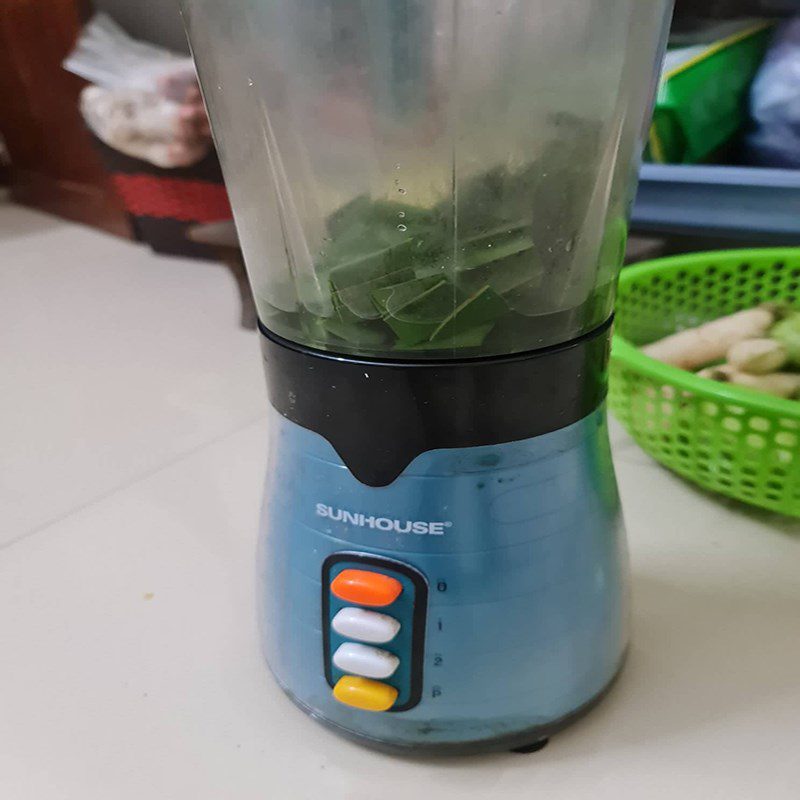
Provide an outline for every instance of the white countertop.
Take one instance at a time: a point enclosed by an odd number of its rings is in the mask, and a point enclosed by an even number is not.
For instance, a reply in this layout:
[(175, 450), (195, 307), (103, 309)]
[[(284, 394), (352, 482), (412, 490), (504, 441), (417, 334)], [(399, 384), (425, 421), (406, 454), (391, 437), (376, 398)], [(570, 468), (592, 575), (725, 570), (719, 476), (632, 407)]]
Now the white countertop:
[(254, 621), (253, 550), (266, 447), (265, 400), (256, 336), (239, 330), (236, 287), (223, 268), (213, 264), (152, 256), (146, 249), (7, 205), (0, 205), (0, 658), (0, 798), (11, 800), (237, 800), (465, 798), (719, 799), (797, 798), (800, 772), (800, 524), (707, 495), (657, 466), (614, 425), (614, 451), (629, 532), (633, 574), (633, 639), (629, 662), (617, 687), (598, 709), (533, 755), (508, 754), (445, 760), (409, 760), (376, 754), (339, 739), (307, 718), (281, 695), (261, 662)]

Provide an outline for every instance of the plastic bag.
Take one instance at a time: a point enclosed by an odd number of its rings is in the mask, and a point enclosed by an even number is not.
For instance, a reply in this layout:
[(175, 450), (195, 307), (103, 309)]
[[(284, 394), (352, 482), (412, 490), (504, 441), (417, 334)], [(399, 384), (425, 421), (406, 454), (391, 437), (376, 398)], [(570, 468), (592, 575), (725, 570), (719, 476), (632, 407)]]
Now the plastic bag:
[(85, 27), (74, 49), (64, 62), (64, 68), (94, 83), (82, 91), (80, 106), (84, 119), (94, 134), (107, 145), (128, 155), (145, 160), (160, 167), (185, 167), (202, 160), (212, 148), (210, 130), (191, 58), (178, 56), (162, 48), (132, 39), (107, 14), (99, 13)]
[(211, 139), (203, 130), (207, 130), (207, 121), (198, 121), (187, 113), (184, 106), (165, 100), (154, 93), (133, 89), (109, 90), (89, 85), (81, 94), (80, 108), (85, 121), (96, 136), (107, 145), (127, 155), (145, 160), (159, 167), (168, 168), (189, 166), (203, 159), (211, 149)]
[(163, 82), (177, 75), (184, 87), (197, 82), (192, 59), (186, 56), (179, 56), (161, 47), (133, 39), (107, 14), (99, 12), (85, 26), (73, 50), (63, 62), (64, 68), (96, 85), (106, 89), (137, 89), (145, 91), (158, 92)]
[(768, 52), (752, 85), (750, 96), (751, 114), (755, 127), (746, 140), (748, 160), (760, 166), (787, 168), (800, 168), (800, 17), (796, 17), (778, 27)]

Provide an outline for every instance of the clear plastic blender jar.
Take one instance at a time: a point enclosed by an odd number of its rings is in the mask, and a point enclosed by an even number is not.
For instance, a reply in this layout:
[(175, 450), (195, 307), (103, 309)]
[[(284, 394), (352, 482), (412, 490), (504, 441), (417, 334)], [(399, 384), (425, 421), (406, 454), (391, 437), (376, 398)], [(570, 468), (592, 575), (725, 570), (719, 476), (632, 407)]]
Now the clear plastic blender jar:
[(650, 102), (669, 2), (662, 0), (373, 0), (184, 0), (184, 14), (214, 127), (260, 319), (276, 335), (311, 347), (340, 353), (415, 359), (484, 356), (526, 351), (574, 339), (605, 321), (611, 313), (615, 281), (625, 247), (632, 182), (640, 151), (643, 111)]

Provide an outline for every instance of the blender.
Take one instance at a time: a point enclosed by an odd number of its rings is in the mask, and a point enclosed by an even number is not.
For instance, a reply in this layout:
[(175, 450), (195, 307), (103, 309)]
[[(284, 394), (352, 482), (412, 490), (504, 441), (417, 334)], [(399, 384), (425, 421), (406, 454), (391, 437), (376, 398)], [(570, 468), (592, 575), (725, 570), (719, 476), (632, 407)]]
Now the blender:
[(182, 0), (183, 13), (228, 187), (258, 312), (271, 416), (270, 450), (258, 555), (260, 629), (267, 662), (284, 692), (308, 714), (346, 736), (387, 751), (440, 753), (536, 748), (603, 698), (623, 665), (627, 642), (627, 556), (604, 407), (612, 307), (643, 135), (671, 10), (668, 0), (228, 0)]

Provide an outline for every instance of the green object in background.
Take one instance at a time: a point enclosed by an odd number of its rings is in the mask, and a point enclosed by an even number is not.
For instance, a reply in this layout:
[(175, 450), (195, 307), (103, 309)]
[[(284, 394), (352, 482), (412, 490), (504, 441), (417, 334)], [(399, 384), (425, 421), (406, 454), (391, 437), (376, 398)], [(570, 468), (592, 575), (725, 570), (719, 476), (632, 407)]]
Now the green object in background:
[[(748, 117), (748, 91), (769, 43), (772, 23), (764, 20), (705, 47), (687, 48), (685, 60), (677, 50), (668, 52), (657, 96), (645, 158), (656, 163), (698, 163), (706, 160), (742, 128)], [(675, 66), (670, 66), (670, 60), (677, 62)]]
[(704, 488), (760, 507), (800, 517), (800, 401), (778, 398), (731, 384), (715, 382), (651, 359), (636, 348), (670, 334), (764, 302), (778, 302), (800, 308), (800, 247), (703, 253), (656, 260), (624, 269), (620, 278), (610, 372), (609, 407), (641, 447), (659, 462)]
[(789, 362), (795, 366), (800, 366), (800, 313), (794, 313), (777, 323), (770, 331), (770, 337), (783, 345), (787, 354)]

